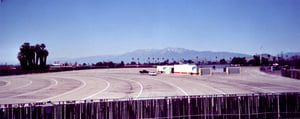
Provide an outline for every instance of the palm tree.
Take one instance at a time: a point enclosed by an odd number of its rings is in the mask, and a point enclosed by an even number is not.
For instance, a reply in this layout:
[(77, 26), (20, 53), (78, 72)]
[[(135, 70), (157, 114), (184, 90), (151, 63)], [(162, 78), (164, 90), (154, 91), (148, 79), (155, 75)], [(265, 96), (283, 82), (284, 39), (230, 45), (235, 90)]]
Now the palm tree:
[(33, 69), (38, 67), (42, 68), (46, 68), (46, 60), (49, 53), (45, 48), (46, 48), (46, 45), (44, 44), (40, 44), (42, 45), (37, 44), (34, 46), (30, 46), (30, 43), (24, 43), (20, 48), (20, 52), (19, 52), (17, 57), (19, 61), (22, 68), (23, 69)]
[(43, 58), (44, 62), (43, 60), (44, 65), (43, 63), (44, 68), (46, 68), (47, 57), (49, 54), (49, 53), (45, 48), (44, 53), (44, 60)]
[(34, 69), (35, 65), (35, 46), (30, 46), (29, 48), (28, 57), (28, 62), (29, 60), (28, 64), (29, 62), (29, 67), (30, 69)]
[(131, 65), (132, 64), (134, 63), (134, 57), (132, 57)]
[(41, 68), (46, 68), (46, 60), (49, 53), (48, 52), (45, 48), (46, 48), (46, 45), (42, 43), (40, 46), (41, 50), (40, 55), (40, 64)]
[(40, 46), (41, 50), (40, 55), (40, 65), (43, 66), (44, 64), (44, 57), (45, 53), (44, 55), (45, 52), (44, 51), (46, 46), (44, 45), (46, 44), (41, 44)]
[(29, 58), (30, 50), (30, 44), (28, 43), (24, 43), (22, 46), (21, 44), (20, 51), (18, 54), (18, 57), (20, 64), (22, 68), (23, 69), (27, 69), (29, 68), (30, 56)]
[(26, 64), (26, 56), (23, 52), (19, 52), (17, 57), (20, 63), (22, 69), (26, 69), (27, 65)]
[(41, 57), (41, 48), (39, 44), (36, 44), (35, 47), (35, 51), (36, 55), (34, 56), (36, 56), (35, 61), (36, 66), (38, 67), (39, 66), (39, 62)]

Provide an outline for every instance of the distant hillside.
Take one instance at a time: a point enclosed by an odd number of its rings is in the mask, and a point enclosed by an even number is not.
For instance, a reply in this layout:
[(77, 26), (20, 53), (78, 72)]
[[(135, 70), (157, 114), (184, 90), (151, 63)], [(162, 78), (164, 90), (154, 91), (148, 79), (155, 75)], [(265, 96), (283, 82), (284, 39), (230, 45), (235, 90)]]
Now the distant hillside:
[(293, 56), (300, 56), (300, 52), (286, 52), (288, 53), (284, 53), (283, 56), (285, 58), (291, 58)]
[[(220, 52), (202, 51), (198, 51), (181, 48), (166, 48), (164, 49), (142, 49), (127, 53), (120, 55), (116, 55), (96, 56), (84, 57), (65, 60), (56, 60), (61, 62), (62, 63), (66, 62), (70, 62), (74, 63), (76, 61), (79, 63), (96, 63), (100, 61), (112, 61), (117, 63), (123, 61), (126, 63), (132, 61), (132, 59), (136, 62), (144, 63), (145, 62), (152, 62), (161, 61), (169, 59), (169, 61), (175, 60), (176, 61), (184, 59), (197, 59), (198, 56), (198, 60), (219, 60), (224, 58), (225, 59), (229, 59), (233, 57), (251, 57), (251, 55), (243, 54), (239, 53), (225, 52)], [(56, 61), (52, 59), (50, 62)]]

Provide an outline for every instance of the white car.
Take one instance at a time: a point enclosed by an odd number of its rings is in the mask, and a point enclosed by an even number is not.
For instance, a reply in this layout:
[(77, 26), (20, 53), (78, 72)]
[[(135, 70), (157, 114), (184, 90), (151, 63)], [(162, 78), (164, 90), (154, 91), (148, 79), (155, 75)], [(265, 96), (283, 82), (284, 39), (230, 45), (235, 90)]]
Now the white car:
[(149, 72), (148, 74), (151, 76), (156, 76), (158, 74), (155, 72)]

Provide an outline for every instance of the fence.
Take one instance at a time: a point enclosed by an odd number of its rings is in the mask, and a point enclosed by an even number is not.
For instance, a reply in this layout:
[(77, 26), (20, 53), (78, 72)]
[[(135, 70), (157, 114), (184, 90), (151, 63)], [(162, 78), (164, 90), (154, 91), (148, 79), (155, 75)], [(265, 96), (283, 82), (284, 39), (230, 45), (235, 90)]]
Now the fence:
[(300, 79), (300, 70), (298, 69), (281, 69), (281, 75), (283, 76), (292, 78), (296, 79)]
[(3, 119), (115, 119), (115, 118), (119, 119), (123, 118), (127, 119), (140, 118), (189, 118), (212, 119), (241, 119), (239, 118), (248, 119), (257, 118), (261, 119), (276, 118), (300, 118), (300, 93), (281, 93), (279, 94), (267, 94), (227, 95), (192, 96), (178, 96), (172, 97), (150, 98), (152, 99), (144, 98), (116, 99), (87, 100), (85, 101), (71, 101), (47, 103), (46, 102), (40, 103), (18, 104), (4, 104), (0, 105), (0, 118)]

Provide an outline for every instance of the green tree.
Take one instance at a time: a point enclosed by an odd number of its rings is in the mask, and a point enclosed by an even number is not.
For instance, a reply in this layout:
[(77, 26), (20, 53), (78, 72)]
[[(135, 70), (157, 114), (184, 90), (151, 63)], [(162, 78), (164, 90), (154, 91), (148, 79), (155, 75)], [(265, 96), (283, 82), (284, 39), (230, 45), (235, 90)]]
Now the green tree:
[(246, 58), (244, 57), (242, 58), (238, 57), (234, 57), (231, 62), (231, 64), (235, 64), (246, 65)]
[(225, 59), (221, 59), (220, 62), (220, 64), (227, 64), (227, 61)]
[(123, 60), (122, 62), (121, 60), (120, 67), (124, 67), (125, 65)]

